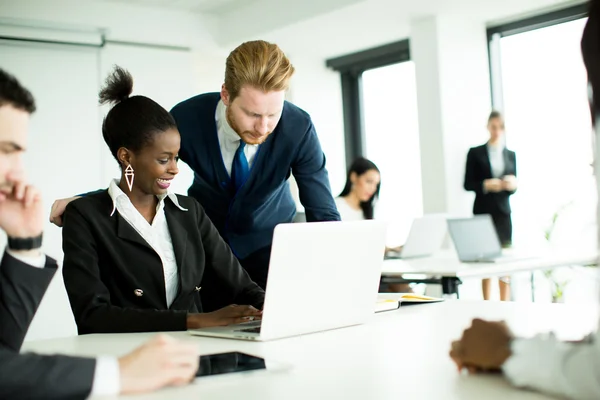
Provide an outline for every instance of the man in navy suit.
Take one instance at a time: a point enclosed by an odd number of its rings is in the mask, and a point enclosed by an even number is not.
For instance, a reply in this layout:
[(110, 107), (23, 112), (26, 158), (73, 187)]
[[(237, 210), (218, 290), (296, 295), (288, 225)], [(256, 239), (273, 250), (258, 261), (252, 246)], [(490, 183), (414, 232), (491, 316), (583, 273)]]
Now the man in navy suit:
[[(293, 173), (299, 188), (300, 199), (305, 209), (307, 222), (340, 220), (330, 188), (324, 155), (310, 116), (304, 111), (284, 99), (294, 69), (289, 60), (277, 45), (262, 41), (250, 41), (242, 44), (230, 53), (226, 62), (225, 80), (220, 93), (201, 94), (176, 105), (171, 112), (177, 123), (181, 138), (180, 157), (195, 171), (195, 179), (187, 194), (198, 200), (253, 280), (265, 289), (273, 231), (277, 224), (292, 222), (296, 211), (296, 206), (289, 189), (288, 179)], [(62, 222), (61, 217), (67, 202), (73, 198), (56, 201), (52, 208), (51, 221), (60, 226)], [(202, 296), (210, 296), (210, 288), (206, 288)]]

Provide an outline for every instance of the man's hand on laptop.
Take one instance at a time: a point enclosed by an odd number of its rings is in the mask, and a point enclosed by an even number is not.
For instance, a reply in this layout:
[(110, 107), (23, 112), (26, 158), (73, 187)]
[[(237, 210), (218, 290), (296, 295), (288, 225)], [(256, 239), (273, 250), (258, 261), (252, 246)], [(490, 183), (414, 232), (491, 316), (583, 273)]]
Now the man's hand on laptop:
[(252, 306), (246, 305), (237, 305), (233, 304), (213, 312), (207, 313), (188, 314), (187, 319), (187, 329), (196, 329), (209, 327), (233, 325), (261, 319), (262, 315), (262, 311), (258, 310)]

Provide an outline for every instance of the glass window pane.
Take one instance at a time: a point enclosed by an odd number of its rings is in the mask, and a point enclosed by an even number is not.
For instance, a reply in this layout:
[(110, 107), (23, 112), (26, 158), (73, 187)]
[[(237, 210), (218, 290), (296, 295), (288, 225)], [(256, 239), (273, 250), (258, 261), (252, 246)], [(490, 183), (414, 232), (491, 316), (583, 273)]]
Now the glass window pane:
[(366, 71), (362, 76), (362, 86), (366, 156), (377, 165), (381, 172), (381, 193), (375, 212), (375, 218), (389, 221), (388, 245), (395, 246), (405, 242), (413, 218), (421, 216), (423, 212), (418, 118), (417, 107), (415, 67), (413, 62), (404, 62)]
[(544, 237), (550, 226), (554, 215), (561, 210), (552, 238), (555, 243), (569, 244), (585, 242), (591, 246), (595, 241), (595, 214), (596, 194), (592, 168), (591, 125), (588, 103), (587, 78), (581, 57), (580, 42), (586, 20), (582, 19), (501, 39), (501, 61), (508, 147), (516, 152), (519, 178), (519, 190), (512, 200), (515, 243), (544, 242)]

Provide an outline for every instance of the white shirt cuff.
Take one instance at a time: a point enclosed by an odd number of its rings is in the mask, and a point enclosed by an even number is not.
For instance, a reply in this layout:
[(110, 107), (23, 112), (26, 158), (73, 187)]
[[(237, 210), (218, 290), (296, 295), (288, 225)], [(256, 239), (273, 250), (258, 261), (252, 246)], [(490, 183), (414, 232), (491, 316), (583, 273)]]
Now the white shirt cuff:
[(120, 393), (120, 372), (118, 360), (114, 357), (98, 357), (96, 361), (96, 366), (94, 374), (92, 390), (90, 396), (114, 396)]
[(34, 257), (28, 256), (24, 256), (17, 254), (13, 251), (7, 248), (6, 251), (9, 255), (22, 262), (30, 265), (37, 268), (44, 268), (46, 263), (46, 257), (43, 253), (39, 256)]
[(504, 363), (503, 372), (513, 385), (520, 387), (525, 387), (572, 399), (600, 399), (600, 344), (597, 336), (591, 341), (587, 338), (586, 342), (578, 344), (566, 343), (557, 340), (551, 333), (550, 335), (541, 335), (531, 339), (515, 339), (512, 344), (512, 356)]
[(537, 387), (541, 382), (551, 384), (553, 368), (550, 367), (556, 362), (554, 349), (559, 343), (550, 335), (541, 335), (531, 339), (514, 339), (511, 345), (512, 354), (504, 364), (502, 368), (504, 373), (513, 385), (520, 387)]

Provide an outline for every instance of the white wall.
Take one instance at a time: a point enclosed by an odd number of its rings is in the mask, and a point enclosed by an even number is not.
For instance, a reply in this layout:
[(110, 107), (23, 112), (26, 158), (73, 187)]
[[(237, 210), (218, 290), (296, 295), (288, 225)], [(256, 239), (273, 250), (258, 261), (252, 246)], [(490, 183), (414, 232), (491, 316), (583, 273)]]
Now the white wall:
[(81, 27), (85, 29), (98, 28), (106, 30), (108, 38), (114, 40), (140, 42), (167, 45), (185, 46), (212, 51), (219, 51), (209, 32), (217, 21), (208, 17), (182, 11), (173, 11), (166, 8), (147, 8), (125, 3), (99, 1), (73, 0), (55, 0), (51, 1), (39, 0), (16, 1), (12, 0), (0, 0), (0, 18), (12, 19), (63, 28), (68, 27), (74, 28)]
[(473, 195), (464, 191), (463, 186), (467, 151), (471, 146), (484, 144), (487, 139), (486, 125), (491, 106), (491, 100), (487, 45), (487, 36), (485, 26), (485, 21), (457, 15), (447, 15), (438, 18), (438, 34), (440, 58), (441, 94), (448, 207), (447, 212), (459, 215), (471, 215)]
[[(16, 75), (35, 95), (38, 111), (33, 115), (29, 138), (28, 150), (25, 156), (25, 166), (29, 180), (41, 191), (45, 209), (49, 211), (53, 200), (69, 193), (79, 193), (101, 184), (101, 159), (102, 139), (99, 128), (99, 115), (96, 98), (98, 89), (97, 75), (98, 49), (76, 48), (70, 46), (0, 43), (0, 54), (3, 54), (2, 67)], [(52, 282), (28, 333), (28, 338), (39, 338), (61, 336), (75, 333), (75, 326), (59, 271)], [(50, 256), (62, 260), (62, 242), (60, 229), (46, 222), (45, 226), (43, 249)], [(73, 68), (79, 71), (73, 74)]]

